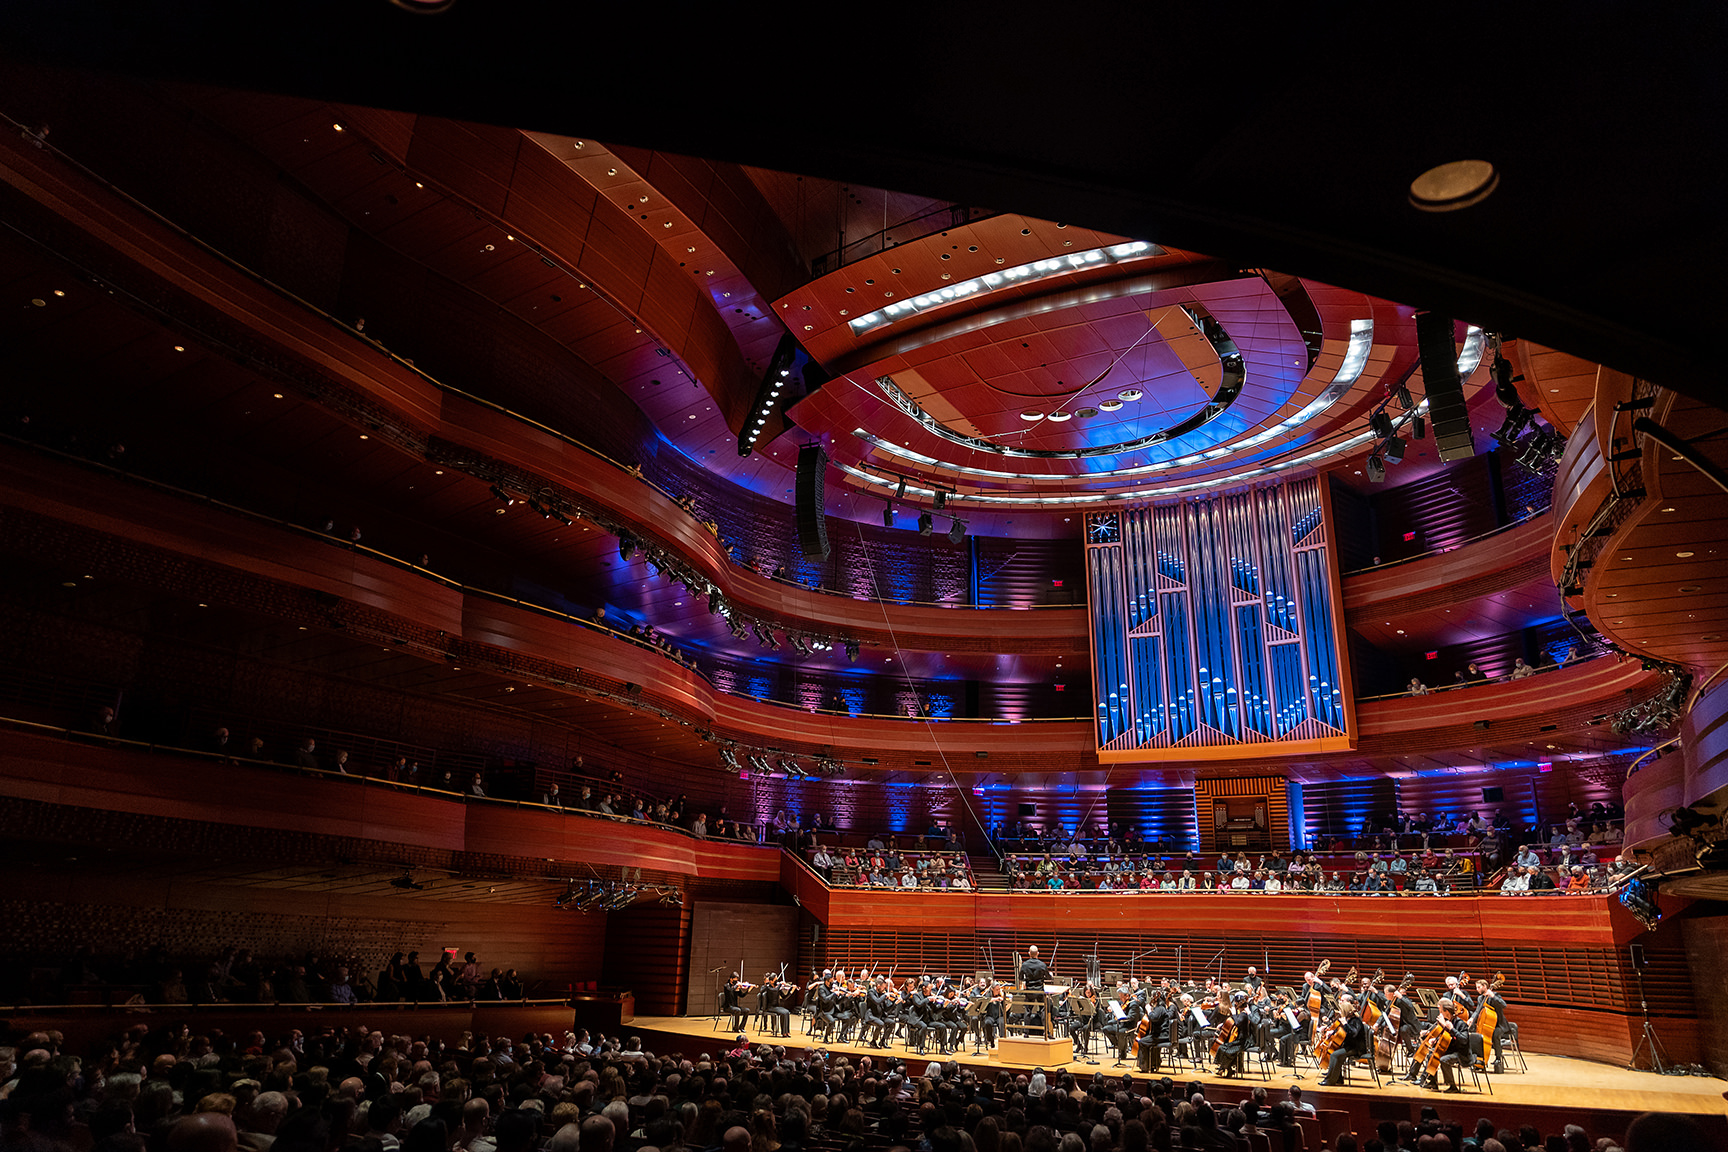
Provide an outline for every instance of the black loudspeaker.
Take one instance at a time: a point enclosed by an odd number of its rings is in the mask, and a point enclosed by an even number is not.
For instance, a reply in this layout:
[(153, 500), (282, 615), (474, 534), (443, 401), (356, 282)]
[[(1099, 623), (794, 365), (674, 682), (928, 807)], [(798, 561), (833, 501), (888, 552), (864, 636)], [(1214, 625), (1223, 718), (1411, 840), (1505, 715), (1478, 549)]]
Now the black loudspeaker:
[(802, 553), (804, 557), (825, 560), (830, 554), (824, 511), (824, 478), (828, 460), (820, 444), (807, 444), (800, 449), (795, 483), (797, 531)]
[(1647, 963), (1644, 947), (1637, 943), (1630, 943), (1629, 949), (1631, 964), (1635, 970), (1642, 971), (1646, 969)]
[(1481, 789), (1483, 802), (1487, 803), (1502, 802), (1504, 798), (1503, 792), (1503, 788), (1499, 786), (1485, 787)]
[(1454, 338), (1454, 320), (1437, 313), (1423, 313), (1416, 316), (1418, 347), (1429, 408), (1428, 417), (1432, 425), (1439, 457), (1443, 462), (1470, 458), (1475, 452), (1462, 385), (1457, 369), (1457, 350)]

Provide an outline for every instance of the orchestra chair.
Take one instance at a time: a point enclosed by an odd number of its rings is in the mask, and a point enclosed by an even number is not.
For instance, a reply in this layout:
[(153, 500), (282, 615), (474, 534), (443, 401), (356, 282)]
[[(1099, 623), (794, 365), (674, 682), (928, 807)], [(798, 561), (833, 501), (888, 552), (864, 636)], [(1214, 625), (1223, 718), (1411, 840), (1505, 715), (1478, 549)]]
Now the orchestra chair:
[(760, 1031), (768, 1031), (777, 1035), (777, 1029), (771, 1021), (764, 1005), (764, 989), (759, 987), (755, 992), (756, 1004), (752, 1015), (753, 1027)]
[(1257, 1028), (1253, 1043), (1245, 1048), (1242, 1057), (1243, 1065), (1246, 1069), (1251, 1058), (1258, 1061), (1260, 1071), (1264, 1079), (1269, 1081), (1277, 1064), (1277, 1042), (1272, 1033), (1272, 1025), (1270, 1019), (1263, 1019)]
[[(1345, 1085), (1349, 1085), (1351, 1081), (1351, 1071), (1353, 1067), (1365, 1064), (1376, 1088), (1382, 1087), (1380, 1075), (1372, 1048), (1366, 1056), (1352, 1057), (1347, 1059), (1341, 1069)], [(1321, 1068), (1320, 1072), (1323, 1078), (1327, 1069)]]
[(1160, 1059), (1160, 1071), (1153, 1075), (1164, 1075), (1166, 1070), (1181, 1068), (1183, 1046), (1185, 1042), (1179, 1036), (1180, 1018), (1172, 1018), (1165, 1036), (1152, 1044)]
[(1486, 1088), (1487, 1094), (1491, 1096), (1494, 1094), (1486, 1060), (1471, 1059), (1458, 1065), (1458, 1081), (1461, 1085), (1463, 1072), (1467, 1070), (1471, 1078), (1473, 1088), (1479, 1092)]
[(1527, 1063), (1523, 1055), (1519, 1044), (1518, 1031), (1519, 1027), (1516, 1022), (1508, 1022), (1501, 1046), (1503, 1062), (1507, 1071), (1511, 1071), (1515, 1058), (1519, 1073), (1528, 1073)]

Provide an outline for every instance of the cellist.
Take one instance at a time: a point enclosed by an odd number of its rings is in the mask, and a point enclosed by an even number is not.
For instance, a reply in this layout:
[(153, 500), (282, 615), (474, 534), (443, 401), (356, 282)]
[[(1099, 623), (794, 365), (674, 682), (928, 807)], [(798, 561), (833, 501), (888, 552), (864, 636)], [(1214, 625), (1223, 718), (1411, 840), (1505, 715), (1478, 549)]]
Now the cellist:
[(1343, 1029), (1343, 1037), (1329, 1057), (1327, 1071), (1320, 1084), (1330, 1086), (1344, 1086), (1343, 1068), (1349, 1060), (1366, 1056), (1370, 1050), (1369, 1032), (1358, 1016), (1355, 996), (1345, 991), (1339, 996), (1337, 1020), (1326, 1027)]
[[(1506, 1002), (1499, 996), (1488, 980), (1479, 978), (1476, 982), (1477, 1004), (1470, 1023), (1472, 1031), (1491, 1037), (1494, 1058), (1492, 1069), (1493, 1074), (1502, 1074), (1504, 1070), (1502, 1047), (1503, 1036), (1510, 1030)], [(1495, 1013), (1492, 1025), (1486, 1025), (1482, 1018), (1485, 1012)]]
[(1219, 1023), (1217, 1036), (1220, 1041), (1214, 1054), (1220, 1076), (1229, 1077), (1240, 1071), (1243, 1053), (1254, 1040), (1257, 1027), (1253, 1016), (1247, 1009), (1247, 994), (1240, 990), (1232, 994), (1229, 1014)]

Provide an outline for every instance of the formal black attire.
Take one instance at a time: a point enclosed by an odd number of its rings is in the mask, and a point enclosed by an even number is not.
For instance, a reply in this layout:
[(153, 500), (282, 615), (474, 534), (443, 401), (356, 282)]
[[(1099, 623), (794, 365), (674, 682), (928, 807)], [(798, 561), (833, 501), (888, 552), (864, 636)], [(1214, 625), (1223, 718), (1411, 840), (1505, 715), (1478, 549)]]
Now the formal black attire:
[(1039, 1032), (1043, 1031), (1043, 1016), (1046, 1010), (1044, 988), (1049, 979), (1049, 967), (1038, 957), (1032, 957), (1025, 960), (1020, 967), (1020, 977), (1024, 992), (1024, 1001), (1029, 1015), (1036, 1014), (1039, 1018)]
[(742, 1000), (744, 993), (735, 977), (728, 980), (722, 990), (722, 1007), (729, 1017), (729, 1027), (735, 1031), (743, 1030), (748, 1021), (748, 1011), (743, 1007)]
[(782, 990), (782, 985), (764, 982), (759, 993), (760, 1012), (767, 1017), (770, 1030), (783, 1037), (790, 1037), (790, 1011), (783, 1003), (788, 993)]
[(1343, 1068), (1349, 1060), (1368, 1056), (1370, 1049), (1370, 1040), (1368, 1030), (1359, 1017), (1352, 1015), (1344, 1017), (1342, 1022), (1345, 1032), (1344, 1041), (1331, 1056), (1323, 1084), (1337, 1086), (1343, 1084)]

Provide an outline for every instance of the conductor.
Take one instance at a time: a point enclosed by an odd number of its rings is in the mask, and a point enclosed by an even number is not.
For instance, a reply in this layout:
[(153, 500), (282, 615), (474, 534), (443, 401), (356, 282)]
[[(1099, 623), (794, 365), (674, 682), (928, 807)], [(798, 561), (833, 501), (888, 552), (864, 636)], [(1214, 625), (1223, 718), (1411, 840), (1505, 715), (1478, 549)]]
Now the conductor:
[(1022, 998), (1025, 1005), (1029, 1024), (1037, 1019), (1040, 1030), (1048, 1036), (1048, 1019), (1045, 988), (1050, 976), (1049, 968), (1039, 956), (1037, 946), (1033, 945), (1028, 948), (1027, 956), (1021, 965), (1019, 972), (1022, 989)]

